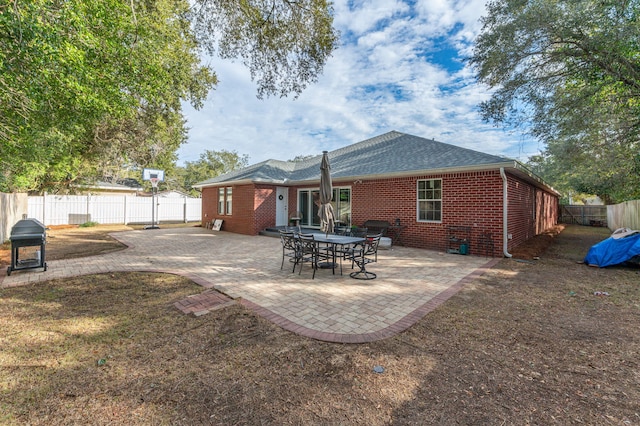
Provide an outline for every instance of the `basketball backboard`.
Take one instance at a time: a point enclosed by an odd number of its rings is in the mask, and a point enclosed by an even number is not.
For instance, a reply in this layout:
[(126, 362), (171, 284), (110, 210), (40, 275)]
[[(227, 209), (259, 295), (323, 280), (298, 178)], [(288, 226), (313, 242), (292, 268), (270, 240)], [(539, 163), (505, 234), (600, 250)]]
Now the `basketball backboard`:
[(143, 174), (142, 179), (145, 181), (149, 181), (153, 178), (156, 178), (158, 182), (163, 182), (164, 180), (164, 171), (162, 170), (149, 169), (145, 168), (144, 170), (143, 168)]

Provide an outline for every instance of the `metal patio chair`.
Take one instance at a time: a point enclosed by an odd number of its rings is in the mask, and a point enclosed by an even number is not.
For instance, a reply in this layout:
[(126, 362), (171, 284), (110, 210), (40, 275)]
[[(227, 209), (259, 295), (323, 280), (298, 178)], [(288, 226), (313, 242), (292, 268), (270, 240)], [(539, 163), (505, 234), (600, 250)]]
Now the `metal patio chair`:
[(292, 272), (294, 272), (297, 265), (300, 261), (300, 249), (296, 238), (294, 232), (280, 231), (280, 237), (282, 245), (282, 258), (281, 269), (283, 269), (285, 258), (289, 258), (291, 262), (294, 263)]
[(315, 273), (318, 267), (319, 257), (320, 259), (318, 243), (315, 240), (313, 234), (298, 234), (297, 241), (299, 245), (300, 255), (299, 264), (300, 262), (300, 269), (299, 274), (301, 274), (305, 262), (311, 263), (313, 269), (313, 273), (312, 278), (315, 278)]
[(366, 265), (377, 262), (377, 252), (382, 234), (376, 234), (378, 235), (367, 237), (366, 242), (356, 245), (351, 254), (352, 266), (355, 264), (361, 269), (350, 274), (351, 279), (352, 278), (365, 280), (374, 279), (378, 276), (374, 273), (366, 270)]

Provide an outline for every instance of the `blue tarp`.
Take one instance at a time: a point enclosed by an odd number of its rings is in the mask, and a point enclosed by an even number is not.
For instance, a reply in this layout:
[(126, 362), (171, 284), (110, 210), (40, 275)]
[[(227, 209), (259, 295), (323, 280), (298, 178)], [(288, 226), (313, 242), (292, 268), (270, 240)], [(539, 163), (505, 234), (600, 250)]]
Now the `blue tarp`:
[(620, 264), (629, 260), (635, 256), (640, 254), (640, 232), (626, 237), (616, 239), (611, 237), (591, 247), (584, 260), (588, 264), (603, 267)]

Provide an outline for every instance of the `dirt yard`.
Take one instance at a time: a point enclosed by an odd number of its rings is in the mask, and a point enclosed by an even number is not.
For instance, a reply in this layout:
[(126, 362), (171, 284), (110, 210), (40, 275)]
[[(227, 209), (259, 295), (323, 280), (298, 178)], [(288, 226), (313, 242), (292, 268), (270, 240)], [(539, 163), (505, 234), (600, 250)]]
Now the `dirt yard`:
[[(203, 290), (183, 277), (142, 273), (87, 276), (0, 290), (0, 424), (19, 425), (111, 424), (115, 425), (352, 424), (375, 425), (513, 425), (534, 424), (640, 425), (640, 270), (622, 267), (598, 269), (578, 263), (593, 244), (609, 236), (606, 228), (560, 227), (513, 252), (515, 260), (505, 259), (404, 333), (383, 341), (359, 345), (333, 344), (306, 339), (283, 330), (237, 305), (197, 317), (182, 315), (172, 303)], [(99, 228), (50, 231), (47, 260), (73, 255), (106, 252), (120, 247)]]

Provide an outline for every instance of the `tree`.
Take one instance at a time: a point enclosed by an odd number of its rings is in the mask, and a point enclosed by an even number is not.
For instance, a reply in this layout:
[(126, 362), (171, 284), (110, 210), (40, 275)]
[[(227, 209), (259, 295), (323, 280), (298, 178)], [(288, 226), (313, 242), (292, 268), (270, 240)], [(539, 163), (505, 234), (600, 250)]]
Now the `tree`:
[(226, 150), (216, 151), (207, 150), (201, 154), (199, 160), (192, 162), (187, 161), (182, 169), (178, 168), (176, 173), (181, 176), (182, 186), (185, 191), (196, 194), (198, 192), (191, 187), (195, 184), (247, 166), (249, 160), (247, 155), (240, 155), (235, 151), (228, 151)]
[(286, 96), (291, 93), (299, 95), (307, 85), (316, 81), (332, 51), (337, 47), (338, 34), (332, 27), (333, 20), (331, 3), (325, 0), (195, 0), (196, 6), (193, 10), (193, 19), (199, 42), (208, 49), (210, 54), (226, 58), (240, 59), (245, 66), (250, 70), (251, 76), (258, 84), (258, 98), (273, 95)]
[(479, 80), (495, 89), (490, 100), (481, 104), (481, 113), (486, 120), (510, 127), (524, 126), (546, 144), (545, 161), (552, 161), (556, 172), (566, 174), (564, 181), (596, 191), (603, 199), (618, 200), (635, 195), (631, 189), (638, 180), (638, 173), (629, 173), (629, 165), (640, 151), (640, 48), (638, 35), (640, 31), (640, 4), (637, 0), (625, 1), (603, 1), (497, 0), (488, 4), (488, 16), (483, 18), (483, 27), (470, 62), (476, 67)]
[(169, 168), (176, 160), (175, 150), (186, 140), (187, 133), (180, 103), (187, 100), (198, 109), (217, 80), (213, 70), (201, 64), (201, 43), (226, 58), (242, 58), (258, 81), (260, 95), (298, 93), (317, 77), (336, 42), (329, 4), (318, 0), (249, 2), (245, 0), (199, 1), (193, 11), (188, 0), (34, 0), (27, 2), (12, 0), (0, 6), (0, 190), (57, 190), (82, 177), (113, 177), (119, 173), (118, 167), (142, 167)]
[(6, 98), (10, 103), (0, 105), (0, 155), (4, 180), (0, 181), (1, 190), (58, 188), (67, 185), (94, 167), (115, 140), (112, 136), (104, 138), (104, 128), (147, 127), (146, 137), (138, 137), (127, 142), (143, 149), (156, 143), (155, 138), (170, 140), (168, 146), (174, 151), (184, 139), (183, 131), (163, 131), (171, 125), (165, 118), (180, 114), (181, 100), (190, 100), (195, 107), (201, 105), (209, 89), (217, 80), (209, 69), (200, 65), (196, 41), (190, 31), (186, 15), (190, 4), (183, 0), (124, 1), (118, 0), (72, 0), (61, 2), (36, 0), (29, 2), (13, 2), (0, 8), (3, 29), (0, 33), (0, 85), (11, 89)]

